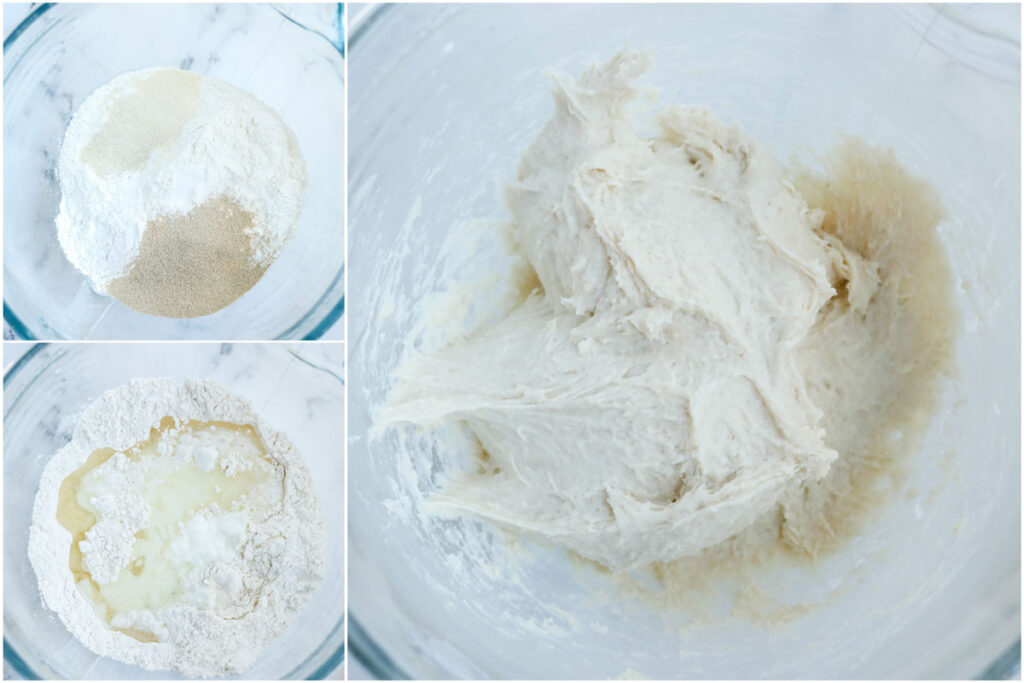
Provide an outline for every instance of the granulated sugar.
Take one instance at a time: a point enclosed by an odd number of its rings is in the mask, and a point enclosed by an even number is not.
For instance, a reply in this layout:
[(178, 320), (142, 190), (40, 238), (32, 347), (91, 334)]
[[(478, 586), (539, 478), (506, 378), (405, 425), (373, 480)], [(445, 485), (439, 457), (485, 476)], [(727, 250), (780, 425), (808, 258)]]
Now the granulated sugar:
[(131, 308), (147, 314), (178, 318), (204, 316), (227, 306), (255, 285), (294, 235), (306, 183), (305, 167), (295, 137), (277, 113), (252, 95), (221, 80), (173, 69), (150, 69), (123, 74), (94, 92), (77, 110), (65, 135), (59, 166), (62, 196), (57, 223), (58, 239), (70, 262), (87, 277), (96, 292), (113, 295)]

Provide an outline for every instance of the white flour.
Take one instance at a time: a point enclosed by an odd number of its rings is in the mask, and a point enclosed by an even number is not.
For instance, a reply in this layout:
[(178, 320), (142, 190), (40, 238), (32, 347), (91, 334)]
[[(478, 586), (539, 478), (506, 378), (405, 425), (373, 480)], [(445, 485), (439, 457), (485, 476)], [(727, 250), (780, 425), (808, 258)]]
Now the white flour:
[(72, 264), (86, 276), (97, 291), (106, 294), (108, 282), (126, 274), (139, 252), (140, 242), (149, 222), (159, 217), (185, 215), (207, 200), (225, 196), (253, 215), (251, 256), (254, 266), (269, 266), (293, 235), (305, 188), (306, 172), (296, 139), (277, 113), (251, 94), (218, 79), (172, 69), (147, 69), (123, 74), (98, 89), (79, 106), (65, 134), (58, 171), (62, 194), (57, 222), (58, 241)]
[[(44, 605), (56, 612), (72, 634), (93, 652), (151, 670), (174, 669), (189, 677), (224, 675), (243, 672), (298, 614), (323, 576), (325, 547), (323, 521), (307, 469), (285, 436), (266, 427), (245, 402), (214, 382), (194, 380), (136, 379), (97, 398), (80, 415), (71, 442), (55, 454), (45, 468), (35, 502), (29, 540), (29, 557), (35, 571)], [(115, 614), (109, 625), (77, 584), (68, 562), (73, 536), (56, 518), (61, 484), (98, 449), (111, 448), (121, 451), (145, 440), (165, 416), (179, 423), (215, 421), (254, 426), (265, 451), (261, 464), (270, 483), (230, 511), (207, 508), (184, 523), (168, 546), (173, 565), (185, 566), (184, 590), (170, 595), (169, 603), (157, 609)], [(110, 492), (92, 497), (98, 519), (81, 543), (83, 563), (96, 583), (103, 584), (125, 574), (139, 530), (159, 514), (138, 495), (143, 467), (118, 453), (90, 473), (105, 468), (103, 482)], [(200, 471), (219, 469), (231, 475), (254, 469), (252, 460), (246, 461), (228, 450), (183, 445), (176, 451), (190, 454)], [(144, 642), (110, 627), (140, 630), (156, 636), (156, 642)], [(148, 459), (162, 464), (179, 456), (159, 449), (161, 457)]]

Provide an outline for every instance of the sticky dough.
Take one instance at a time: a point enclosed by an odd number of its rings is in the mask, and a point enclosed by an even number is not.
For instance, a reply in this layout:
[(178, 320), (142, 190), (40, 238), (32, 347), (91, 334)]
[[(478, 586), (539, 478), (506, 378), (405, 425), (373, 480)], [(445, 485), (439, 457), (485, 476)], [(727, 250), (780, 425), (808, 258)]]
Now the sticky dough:
[[(888, 337), (866, 327), (871, 303), (882, 299), (884, 264), (847, 247), (834, 230), (825, 230), (826, 211), (811, 208), (766, 150), (737, 127), (724, 124), (707, 111), (672, 106), (661, 113), (657, 138), (637, 136), (626, 108), (639, 95), (633, 81), (650, 65), (647, 55), (626, 53), (587, 71), (578, 82), (554, 76), (555, 114), (522, 158), (518, 180), (506, 190), (517, 239), (540, 284), (505, 318), (438, 351), (412, 356), (396, 373), (396, 386), (377, 418), (385, 424), (410, 423), (429, 427), (454, 420), (463, 422), (481, 443), (481, 472), (458, 476), (432, 499), (437, 509), (480, 516), (507, 528), (551, 541), (616, 570), (697, 555), (789, 506), (796, 536), (821, 523), (822, 510), (804, 509), (827, 482), (844, 444), (828, 437), (825, 426), (833, 385), (842, 395), (834, 400), (853, 412), (881, 406), (848, 406), (850, 396), (870, 401), (878, 397), (842, 391), (842, 386), (891, 388), (889, 380), (871, 373), (892, 372), (892, 362), (869, 362), (877, 352), (836, 359), (836, 330), (849, 335), (853, 350)], [(877, 325), (892, 327), (888, 308)]]

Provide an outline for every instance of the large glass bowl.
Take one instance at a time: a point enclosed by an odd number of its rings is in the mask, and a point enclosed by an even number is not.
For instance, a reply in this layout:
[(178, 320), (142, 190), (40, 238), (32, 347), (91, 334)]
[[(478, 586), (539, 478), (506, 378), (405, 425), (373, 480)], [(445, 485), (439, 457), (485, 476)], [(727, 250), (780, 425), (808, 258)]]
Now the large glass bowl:
[[(258, 339), (319, 337), (342, 314), (344, 287), (344, 67), (341, 5), (199, 4), (70, 4), (41, 5), (11, 32), (4, 44), (4, 319), (19, 337), (42, 339)], [(61, 197), (55, 169), (65, 129), (74, 111), (93, 90), (123, 72), (153, 66), (182, 68), (217, 77), (251, 92), (277, 111), (295, 133), (308, 170), (308, 185), (295, 237), (257, 285), (223, 310), (200, 318), (177, 320), (136, 313), (111, 297), (97, 295), (66, 258), (57, 241), (54, 220)]]
[(171, 672), (151, 672), (94, 654), (72, 637), (56, 615), (42, 605), (34, 572), (26, 554), (34, 498), (44, 465), (55, 452), (69, 441), (78, 412), (98, 395), (137, 377), (205, 378), (214, 380), (249, 400), (255, 412), (291, 440), (309, 468), (325, 521), (327, 556), (325, 576), (301, 614), (240, 679), (322, 678), (340, 666), (344, 651), (344, 555), (342, 543), (345, 513), (343, 451), (344, 429), (343, 344), (171, 344), (145, 343), (137, 344), (40, 344), (31, 349), (8, 370), (4, 378), (4, 659), (23, 678), (167, 679)]
[[(352, 650), (378, 675), (432, 678), (834, 678), (956, 678), (1004, 674), (1019, 659), (1020, 611), (1020, 65), (1018, 6), (744, 5), (573, 5), (401, 5), (350, 9), (350, 280), (352, 296), (350, 327), (350, 622)], [(737, 618), (700, 629), (662, 621), (647, 608), (601, 602), (602, 577), (573, 565), (563, 551), (513, 544), (477, 521), (425, 519), (409, 490), (434, 491), (431, 440), (398, 430), (372, 435), (370, 411), (384, 399), (394, 367), (413, 329), (425, 340), (433, 330), (414, 328), (421, 301), (449, 287), (459, 265), (484, 273), (488, 264), (464, 264), (446, 250), (469, 220), (508, 220), (500, 185), (515, 179), (518, 158), (552, 113), (550, 90), (541, 73), (548, 66), (575, 76), (594, 59), (607, 59), (626, 44), (654, 51), (656, 65), (642, 83), (660, 88), (662, 101), (706, 106), (768, 145), (782, 162), (828, 148), (845, 132), (891, 148), (905, 165), (939, 189), (949, 217), (940, 228), (955, 275), (960, 324), (956, 353), (960, 376), (950, 381), (903, 489), (895, 493), (883, 514), (846, 548), (786, 587), (812, 601), (837, 589), (825, 604), (768, 627)]]

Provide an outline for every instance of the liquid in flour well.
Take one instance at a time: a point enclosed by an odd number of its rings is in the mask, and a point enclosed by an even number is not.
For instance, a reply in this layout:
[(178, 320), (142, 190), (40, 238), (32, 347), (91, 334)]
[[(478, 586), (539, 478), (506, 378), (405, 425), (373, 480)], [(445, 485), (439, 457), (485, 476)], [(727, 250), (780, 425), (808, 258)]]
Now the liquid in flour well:
[[(187, 586), (188, 573), (237, 554), (246, 537), (246, 522), (239, 510), (255, 492), (270, 493), (269, 500), (280, 500), (280, 482), (275, 479), (273, 466), (253, 426), (216, 421), (191, 421), (178, 426), (172, 418), (164, 418), (148, 439), (120, 452), (107, 447), (94, 451), (83, 466), (66, 477), (60, 488), (57, 516), (60, 524), (73, 534), (68, 563), (77, 585), (111, 628), (146, 643), (160, 640), (159, 635), (139, 626), (130, 615), (146, 610), (154, 612), (165, 606), (183, 602), (199, 607), (216, 598), (216, 590), (205, 586)], [(103, 496), (127, 496), (120, 486), (131, 479), (122, 476), (127, 467), (143, 467), (143, 498), (151, 511), (143, 527), (136, 532), (129, 563), (110, 581), (97, 580), (86, 556), (91, 530), (102, 516)], [(229, 592), (240, 587), (227, 585), (220, 587)]]
[(208, 380), (136, 378), (93, 399), (78, 415), (71, 439), (46, 462), (35, 498), (27, 548), (43, 607), (53, 611), (74, 638), (96, 655), (150, 670), (174, 670), (189, 679), (239, 674), (247, 670), (295, 620), (323, 578), (326, 553), (323, 519), (307, 467), (286, 435), (267, 426), (243, 398)]

